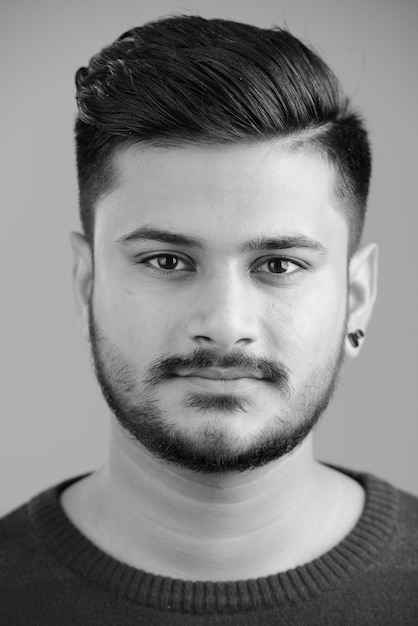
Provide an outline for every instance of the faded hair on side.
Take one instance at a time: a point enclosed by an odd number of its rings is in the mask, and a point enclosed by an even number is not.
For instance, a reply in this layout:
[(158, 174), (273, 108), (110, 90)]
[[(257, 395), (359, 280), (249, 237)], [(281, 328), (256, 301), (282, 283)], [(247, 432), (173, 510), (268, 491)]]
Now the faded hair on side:
[(78, 113), (75, 127), (81, 222), (88, 241), (93, 244), (95, 206), (99, 198), (111, 190), (117, 181), (113, 167), (114, 154), (125, 147), (135, 144), (169, 148), (191, 145), (214, 145), (239, 144), (281, 138), (294, 149), (310, 149), (323, 156), (334, 167), (336, 174), (335, 194), (337, 207), (347, 216), (350, 230), (350, 255), (360, 243), (364, 223), (371, 169), (371, 155), (368, 137), (361, 118), (352, 110), (333, 72), (312, 50), (284, 29), (276, 27), (268, 29), (221, 19), (207, 20), (197, 16), (178, 16), (166, 18), (131, 29), (91, 59), (88, 67), (81, 67), (76, 74)]

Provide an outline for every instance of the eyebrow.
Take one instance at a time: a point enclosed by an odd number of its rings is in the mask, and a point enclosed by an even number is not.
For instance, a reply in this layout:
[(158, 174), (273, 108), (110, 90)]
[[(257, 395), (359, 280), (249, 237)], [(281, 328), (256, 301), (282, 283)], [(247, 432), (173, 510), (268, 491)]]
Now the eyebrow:
[(265, 250), (289, 249), (296, 248), (309, 249), (324, 254), (326, 250), (322, 244), (316, 240), (310, 238), (303, 235), (287, 235), (289, 236), (269, 237), (260, 237), (249, 241), (240, 248), (242, 252), (247, 252)]
[[(324, 246), (316, 240), (305, 236), (297, 234), (293, 235), (265, 237), (258, 237), (247, 242), (240, 247), (240, 252), (247, 253), (245, 252), (268, 250), (279, 250), (297, 248), (309, 249), (319, 253), (324, 254), (325, 250)], [(141, 227), (117, 239), (115, 243), (125, 243), (143, 241), (152, 241), (164, 243), (203, 250), (205, 247), (204, 241), (199, 238), (188, 236), (169, 230), (155, 228), (146, 226), (148, 227)]]
[(143, 241), (155, 241), (170, 244), (179, 245), (185, 247), (204, 249), (204, 245), (202, 240), (171, 231), (159, 229), (151, 227), (141, 227), (117, 239), (116, 243), (134, 242)]

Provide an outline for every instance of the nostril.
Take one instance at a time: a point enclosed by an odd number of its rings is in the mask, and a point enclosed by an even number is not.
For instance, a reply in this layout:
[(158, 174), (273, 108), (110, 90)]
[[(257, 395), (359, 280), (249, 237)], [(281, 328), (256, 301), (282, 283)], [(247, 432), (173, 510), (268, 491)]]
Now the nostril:
[(242, 338), (236, 342), (238, 346), (239, 345), (246, 346), (252, 343), (254, 343), (254, 339), (248, 338)]
[(209, 343), (213, 344), (214, 342), (214, 340), (209, 337), (200, 335), (197, 335), (195, 338), (196, 341)]

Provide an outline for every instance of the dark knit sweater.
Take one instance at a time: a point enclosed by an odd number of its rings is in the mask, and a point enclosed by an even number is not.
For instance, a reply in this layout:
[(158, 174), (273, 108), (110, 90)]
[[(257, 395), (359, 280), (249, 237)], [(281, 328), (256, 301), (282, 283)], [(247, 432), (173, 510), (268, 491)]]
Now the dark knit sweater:
[(203, 626), (257, 626), (280, 625), (312, 626), (365, 625), (418, 625), (418, 499), (395, 489), (386, 483), (370, 475), (350, 474), (364, 486), (367, 496), (363, 514), (353, 531), (338, 545), (320, 558), (293, 570), (266, 578), (237, 582), (201, 583), (169, 579), (139, 571), (114, 559), (96, 547), (71, 524), (60, 505), (59, 495), (74, 479), (49, 490), (0, 520), (0, 626), (28, 625), (43, 626), (124, 626), (137, 625)]

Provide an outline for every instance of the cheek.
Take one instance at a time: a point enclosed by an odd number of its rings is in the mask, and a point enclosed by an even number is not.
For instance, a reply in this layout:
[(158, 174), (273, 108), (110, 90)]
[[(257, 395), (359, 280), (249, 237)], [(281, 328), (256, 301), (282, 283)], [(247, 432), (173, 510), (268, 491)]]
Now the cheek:
[(302, 290), (298, 293), (294, 290), (285, 297), (269, 303), (265, 311), (265, 331), (271, 345), (273, 345), (277, 352), (290, 361), (295, 361), (302, 359), (313, 363), (319, 359), (322, 354), (329, 354), (339, 342), (343, 331), (346, 314), (346, 292), (344, 286), (334, 283), (334, 289), (320, 290), (314, 290), (309, 293)]
[(309, 312), (300, 323), (301, 332), (304, 340), (306, 358), (313, 366), (323, 358), (327, 357), (336, 350), (340, 343), (342, 334), (345, 328), (346, 308), (346, 293), (342, 290), (336, 287), (334, 292), (310, 302)]
[(108, 284), (95, 286), (95, 293), (94, 304), (96, 317), (100, 326), (110, 340), (123, 350), (125, 354), (137, 358), (139, 354), (142, 361), (154, 358), (156, 354), (167, 353), (175, 343), (179, 333), (176, 327), (176, 320), (181, 316), (175, 309), (172, 302), (168, 303), (151, 297), (142, 297), (140, 293), (126, 287)]

